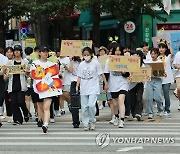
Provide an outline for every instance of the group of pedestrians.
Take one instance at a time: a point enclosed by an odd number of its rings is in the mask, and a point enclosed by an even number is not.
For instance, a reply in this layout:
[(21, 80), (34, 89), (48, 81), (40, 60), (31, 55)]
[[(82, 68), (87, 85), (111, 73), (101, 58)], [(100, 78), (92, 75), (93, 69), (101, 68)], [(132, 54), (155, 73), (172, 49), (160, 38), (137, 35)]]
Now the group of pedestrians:
[[(179, 70), (180, 66), (180, 54), (178, 53), (174, 56), (173, 52), (168, 43), (164, 41), (159, 43), (158, 48), (149, 48), (147, 43), (143, 42), (140, 47), (133, 51), (132, 52), (128, 46), (122, 47), (118, 42), (113, 42), (108, 45), (108, 48), (101, 46), (97, 52), (95, 52), (94, 48), (85, 47), (82, 51), (82, 57), (75, 56), (71, 57), (67, 57), (61, 56), (61, 51), (59, 47), (56, 52), (51, 53), (50, 49), (46, 46), (36, 47), (34, 49), (27, 47), (24, 54), (21, 45), (15, 45), (14, 48), (9, 47), (4, 50), (0, 48), (0, 63), (1, 67), (0, 74), (0, 88), (2, 92), (0, 94), (0, 115), (3, 116), (3, 103), (5, 102), (8, 122), (13, 122), (14, 125), (21, 125), (23, 121), (28, 122), (31, 117), (30, 106), (31, 98), (33, 103), (37, 118), (36, 117), (38, 127), (42, 127), (43, 132), (47, 134), (49, 121), (54, 123), (54, 116), (58, 117), (65, 114), (64, 101), (66, 101), (70, 111), (72, 114), (72, 119), (74, 128), (78, 128), (80, 124), (79, 114), (79, 110), (81, 107), (82, 119), (82, 123), (85, 131), (91, 130), (95, 130), (96, 126), (96, 120), (95, 115), (98, 115), (98, 96), (100, 93), (104, 93), (111, 112), (112, 117), (109, 123), (122, 128), (124, 127), (125, 118), (129, 117), (131, 113), (133, 118), (139, 121), (142, 121), (143, 112), (148, 115), (148, 119), (153, 119), (155, 115), (154, 108), (154, 104), (157, 104), (157, 116), (164, 117), (171, 117), (171, 112), (170, 87), (176, 78), (177, 88), (177, 96), (180, 100), (180, 74)], [(109, 68), (109, 59), (107, 59), (104, 67), (100, 63), (99, 58), (105, 55), (128, 56), (138, 56), (140, 59), (140, 67), (144, 68), (149, 67), (148, 63), (163, 63), (166, 75), (165, 77), (152, 77), (150, 82), (129, 82), (128, 77), (130, 76), (130, 72), (123, 72), (111, 71)], [(32, 77), (31, 71), (36, 67), (40, 67), (44, 69), (49, 68), (55, 64), (59, 67), (59, 77), (62, 81), (62, 95), (40, 99), (36, 85), (36, 81)], [(7, 70), (8, 65), (30, 65), (30, 71), (26, 70), (24, 73), (18, 74), (9, 74)], [(175, 70), (176, 74), (173, 74), (173, 70)], [(104, 105), (101, 101), (100, 106)], [(2, 125), (1, 120), (0, 125)]]

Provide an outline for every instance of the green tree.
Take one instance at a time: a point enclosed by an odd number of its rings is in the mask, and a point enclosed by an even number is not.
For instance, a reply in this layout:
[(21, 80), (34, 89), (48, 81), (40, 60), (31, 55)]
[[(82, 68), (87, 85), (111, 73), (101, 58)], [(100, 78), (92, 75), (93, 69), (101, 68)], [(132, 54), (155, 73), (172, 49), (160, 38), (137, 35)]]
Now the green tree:
[(96, 46), (99, 46), (99, 36), (100, 16), (102, 12), (105, 12), (110, 13), (116, 18), (122, 21), (124, 21), (128, 19), (134, 19), (140, 15), (141, 13), (145, 13), (150, 15), (155, 18), (157, 18), (161, 20), (166, 21), (166, 19), (159, 16), (153, 8), (155, 6), (157, 6), (165, 13), (163, 4), (162, 4), (161, 0), (116, 0), (78, 0), (76, 1), (77, 7), (81, 10), (88, 10), (91, 12), (93, 19), (93, 39)]
[[(47, 33), (49, 21), (50, 18), (56, 19), (57, 18), (62, 18), (72, 13), (74, 7), (72, 1), (68, 0), (1, 0), (0, 2), (0, 33), (5, 32), (5, 28), (4, 21), (8, 21), (11, 17), (19, 17), (24, 15), (27, 17), (32, 21), (35, 33), (35, 36), (37, 45), (44, 44), (48, 44), (48, 33)], [(3, 40), (5, 39), (5, 36), (0, 34), (0, 39)], [(4, 46), (4, 42), (0, 45)], [(2, 28), (1, 26), (2, 24), (3, 26)], [(1, 18), (4, 17), (6, 18)]]

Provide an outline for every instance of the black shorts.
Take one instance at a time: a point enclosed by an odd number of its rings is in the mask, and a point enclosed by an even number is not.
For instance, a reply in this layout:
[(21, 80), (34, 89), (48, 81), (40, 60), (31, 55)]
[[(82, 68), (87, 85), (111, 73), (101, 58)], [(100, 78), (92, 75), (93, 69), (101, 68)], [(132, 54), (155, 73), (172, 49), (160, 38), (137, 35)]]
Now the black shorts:
[(32, 92), (31, 99), (32, 97), (32, 102), (35, 103), (39, 102), (43, 102), (43, 99), (40, 99), (38, 94), (34, 92), (34, 89)]
[(120, 92), (111, 92), (111, 95), (113, 99), (114, 99), (118, 98), (120, 94), (125, 94), (126, 96), (127, 92), (128, 91), (122, 90), (118, 91)]
[(33, 94), (33, 88), (29, 88), (28, 86), (28, 90), (25, 92), (25, 96), (32, 96)]

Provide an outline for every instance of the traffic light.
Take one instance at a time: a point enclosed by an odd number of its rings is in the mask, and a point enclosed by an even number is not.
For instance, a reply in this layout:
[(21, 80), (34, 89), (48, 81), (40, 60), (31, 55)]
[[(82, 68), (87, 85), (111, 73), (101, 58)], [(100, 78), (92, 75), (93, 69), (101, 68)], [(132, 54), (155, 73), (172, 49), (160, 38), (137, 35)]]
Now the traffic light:
[(27, 30), (28, 26), (27, 22), (21, 22), (20, 25), (20, 27), (21, 39), (25, 38), (29, 38), (27, 36)]

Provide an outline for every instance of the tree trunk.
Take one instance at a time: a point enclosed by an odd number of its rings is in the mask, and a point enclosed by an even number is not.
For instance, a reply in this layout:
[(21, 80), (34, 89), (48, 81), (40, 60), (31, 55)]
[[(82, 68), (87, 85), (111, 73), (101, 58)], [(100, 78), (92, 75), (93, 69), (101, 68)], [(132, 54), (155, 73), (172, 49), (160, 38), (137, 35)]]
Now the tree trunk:
[(0, 47), (6, 48), (5, 47), (5, 32), (4, 19), (4, 15), (1, 11), (0, 13)]
[(100, 41), (100, 6), (97, 0), (96, 2), (94, 2), (92, 10), (93, 24), (93, 30), (92, 28), (93, 36), (93, 42), (96, 47), (99, 47)]
[(39, 46), (41, 45), (41, 27), (40, 29), (41, 25), (41, 20), (40, 16), (36, 15), (35, 14), (34, 21), (33, 25), (35, 38), (36, 42), (36, 45)]
[(48, 18), (45, 16), (41, 16), (41, 41), (42, 45), (44, 45), (48, 46), (49, 44), (49, 38), (48, 23)]
[(36, 43), (38, 46), (43, 45), (48, 45), (49, 41), (48, 36), (49, 32), (48, 34), (48, 21), (46, 17), (39, 15), (35, 15), (33, 27), (34, 27), (34, 33), (36, 41)]

